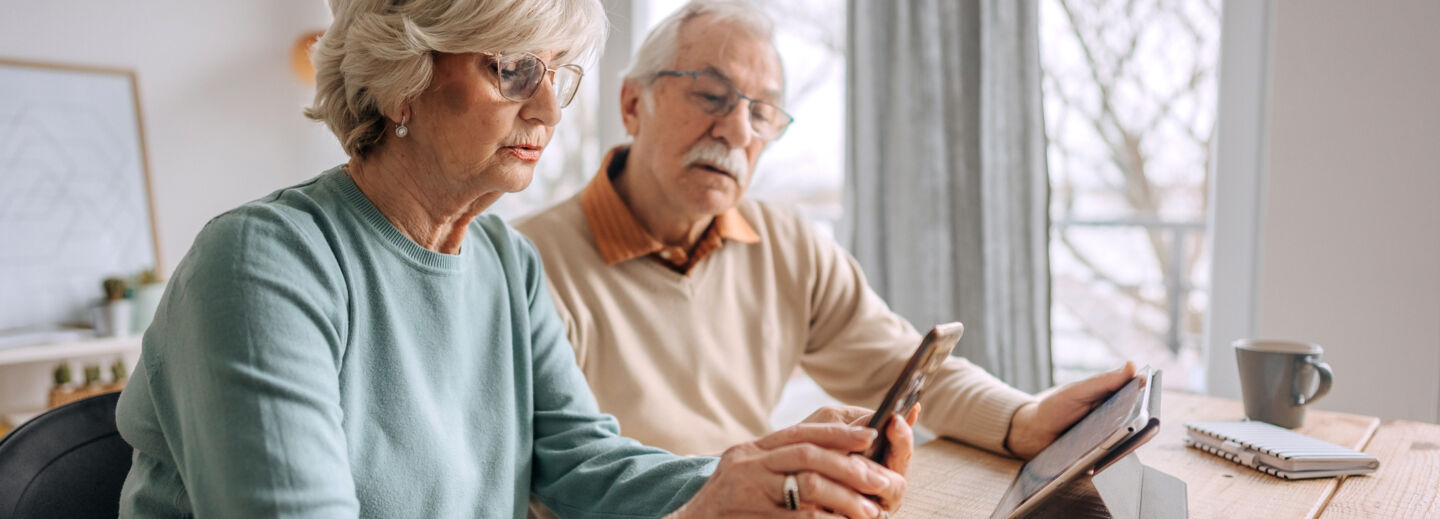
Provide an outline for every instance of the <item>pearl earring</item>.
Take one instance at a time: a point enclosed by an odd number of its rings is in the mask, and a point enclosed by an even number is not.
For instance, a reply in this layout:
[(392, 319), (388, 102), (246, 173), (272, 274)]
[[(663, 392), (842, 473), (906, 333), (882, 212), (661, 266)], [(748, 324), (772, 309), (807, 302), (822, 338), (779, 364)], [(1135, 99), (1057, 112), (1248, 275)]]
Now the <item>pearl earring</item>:
[(406, 123), (408, 120), (408, 115), (406, 116), (402, 116), (402, 120), (399, 124), (394, 131), (395, 135), (399, 138), (403, 138), (407, 136), (409, 132), (408, 128), (406, 127)]

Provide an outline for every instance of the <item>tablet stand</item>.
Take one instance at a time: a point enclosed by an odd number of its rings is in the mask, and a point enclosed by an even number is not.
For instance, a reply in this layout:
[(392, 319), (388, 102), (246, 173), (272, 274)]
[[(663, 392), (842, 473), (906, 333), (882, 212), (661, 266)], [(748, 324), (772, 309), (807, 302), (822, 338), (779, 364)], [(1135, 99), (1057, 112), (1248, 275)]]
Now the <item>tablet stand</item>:
[(1095, 475), (1079, 479), (1064, 486), (1026, 517), (1031, 518), (1066, 518), (1167, 519), (1188, 517), (1188, 505), (1185, 483), (1179, 479), (1142, 464), (1135, 454), (1130, 453)]

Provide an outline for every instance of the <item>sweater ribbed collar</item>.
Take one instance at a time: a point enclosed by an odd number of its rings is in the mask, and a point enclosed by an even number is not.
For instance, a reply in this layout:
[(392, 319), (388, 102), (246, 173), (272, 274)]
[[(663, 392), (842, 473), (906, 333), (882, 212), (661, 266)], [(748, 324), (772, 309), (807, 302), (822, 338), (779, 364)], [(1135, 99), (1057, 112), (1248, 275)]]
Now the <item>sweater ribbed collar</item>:
[(466, 250), (472, 248), (465, 245), (471, 240), (467, 234), (459, 254), (452, 255), (426, 249), (415, 242), (394, 226), (363, 192), (341, 165), (328, 173), (344, 201), (388, 247), (415, 264), (434, 270), (448, 272), (459, 272), (461, 268)]

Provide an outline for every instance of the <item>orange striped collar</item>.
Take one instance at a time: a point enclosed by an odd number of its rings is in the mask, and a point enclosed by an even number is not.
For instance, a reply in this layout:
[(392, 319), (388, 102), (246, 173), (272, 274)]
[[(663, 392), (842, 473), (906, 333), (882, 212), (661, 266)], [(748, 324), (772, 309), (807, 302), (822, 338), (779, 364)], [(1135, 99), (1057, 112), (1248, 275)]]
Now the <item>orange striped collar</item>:
[(581, 205), (595, 238), (598, 251), (608, 266), (639, 257), (651, 256), (680, 273), (686, 273), (708, 255), (718, 249), (725, 239), (746, 243), (758, 243), (761, 238), (735, 207), (729, 209), (717, 216), (692, 251), (687, 251), (680, 247), (667, 247), (647, 231), (638, 221), (614, 188), (611, 177), (622, 173), (629, 147), (619, 146), (608, 152), (598, 172), (581, 194)]

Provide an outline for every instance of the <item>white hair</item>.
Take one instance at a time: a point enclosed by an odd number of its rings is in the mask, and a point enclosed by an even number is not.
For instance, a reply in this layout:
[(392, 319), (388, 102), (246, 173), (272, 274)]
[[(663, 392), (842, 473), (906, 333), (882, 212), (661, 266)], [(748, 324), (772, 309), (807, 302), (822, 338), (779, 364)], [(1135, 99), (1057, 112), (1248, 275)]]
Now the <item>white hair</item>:
[(324, 122), (341, 141), (347, 154), (362, 157), (386, 136), (386, 114), (400, 108), (423, 92), (433, 79), (434, 52), (453, 53), (484, 52), (491, 53), (557, 51), (556, 63), (592, 62), (606, 37), (607, 19), (598, 0), (329, 0), (335, 21), (315, 45), (312, 57), (316, 72), (316, 92), (314, 105), (304, 111), (309, 118)]
[[(662, 20), (647, 36), (637, 51), (629, 68), (623, 76), (626, 81), (633, 81), (643, 88), (642, 99), (647, 111), (653, 111), (653, 98), (650, 94), (650, 85), (658, 76), (659, 72), (672, 66), (676, 57), (680, 29), (685, 22), (703, 16), (709, 16), (716, 20), (730, 23), (749, 35), (766, 40), (772, 49), (776, 49), (774, 37), (774, 24), (769, 15), (756, 5), (746, 0), (692, 0)], [(776, 55), (777, 63), (781, 63), (777, 50)], [(782, 72), (782, 97), (783, 93), (783, 76)]]

